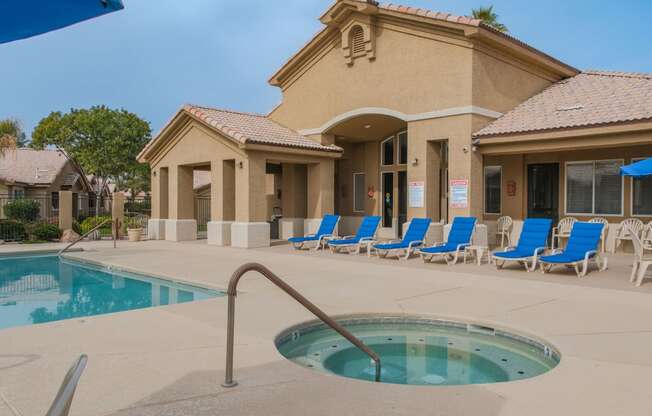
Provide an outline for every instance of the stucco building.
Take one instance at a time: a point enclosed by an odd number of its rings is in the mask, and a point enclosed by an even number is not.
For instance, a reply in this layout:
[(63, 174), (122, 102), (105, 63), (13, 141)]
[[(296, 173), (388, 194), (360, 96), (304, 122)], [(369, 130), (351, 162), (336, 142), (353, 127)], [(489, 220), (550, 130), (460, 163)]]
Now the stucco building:
[(269, 244), (271, 215), (281, 213), (279, 237), (286, 238), (314, 228), (324, 213), (341, 214), (340, 234), (352, 233), (363, 215), (382, 215), (381, 237), (400, 236), (403, 223), (415, 216), (447, 221), (457, 215), (473, 215), (489, 226), (502, 214), (518, 220), (533, 216), (563, 217), (571, 214), (580, 218), (603, 216), (614, 222), (633, 215), (652, 220), (652, 183), (620, 178), (617, 167), (640, 157), (652, 156), (652, 75), (581, 71), (475, 19), (401, 6), (379, 5), (364, 1), (338, 0), (319, 18), (325, 27), (270, 78), (270, 84), (283, 90), (283, 102), (264, 116), (190, 105), (184, 106), (138, 156), (152, 167), (153, 218), (149, 228), (151, 237), (178, 241), (196, 238), (193, 180), (195, 171), (211, 171), (211, 220), (208, 224), (209, 243), (250, 248)]

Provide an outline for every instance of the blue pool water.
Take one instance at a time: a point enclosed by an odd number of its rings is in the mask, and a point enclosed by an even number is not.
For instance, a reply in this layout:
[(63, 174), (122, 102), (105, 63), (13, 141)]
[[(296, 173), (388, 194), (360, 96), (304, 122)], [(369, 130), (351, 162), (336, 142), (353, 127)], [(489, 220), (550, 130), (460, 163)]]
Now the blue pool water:
[[(559, 362), (559, 354), (549, 346), (524, 337), (484, 327), (477, 327), (463, 323), (412, 317), (365, 317), (339, 321), (381, 357), (381, 382), (398, 384), (421, 385), (459, 385), (504, 382), (525, 379), (540, 375), (554, 368)], [(288, 331), (277, 338), (276, 343), (278, 349), (285, 357), (305, 367), (346, 377), (370, 381), (375, 380), (375, 366), (369, 357), (331, 329), (319, 323), (312, 323)]]
[(0, 258), (0, 329), (124, 311), (178, 303), (189, 302), (223, 296), (221, 292), (176, 283), (164, 280), (114, 270), (61, 258), (53, 255), (39, 256)]

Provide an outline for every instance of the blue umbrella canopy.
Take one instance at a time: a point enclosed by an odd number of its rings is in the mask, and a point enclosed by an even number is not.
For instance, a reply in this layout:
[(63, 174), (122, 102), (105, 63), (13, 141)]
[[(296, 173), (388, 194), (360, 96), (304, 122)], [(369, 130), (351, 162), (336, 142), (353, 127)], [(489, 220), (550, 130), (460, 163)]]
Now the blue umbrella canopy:
[(86, 20), (125, 8), (121, 0), (0, 0), (0, 44), (30, 37), (68, 26)]
[(629, 176), (637, 178), (640, 178), (652, 175), (652, 157), (626, 166), (621, 167), (621, 175), (625, 176)]

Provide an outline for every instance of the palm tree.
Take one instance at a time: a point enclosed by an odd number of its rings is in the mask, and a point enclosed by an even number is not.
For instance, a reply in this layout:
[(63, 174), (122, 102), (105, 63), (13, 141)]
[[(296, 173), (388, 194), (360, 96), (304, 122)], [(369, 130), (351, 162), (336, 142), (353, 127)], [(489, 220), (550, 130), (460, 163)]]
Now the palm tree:
[(472, 16), (473, 18), (481, 20), (486, 24), (493, 27), (501, 32), (505, 33), (509, 32), (508, 28), (503, 24), (498, 21), (498, 16), (493, 10), (493, 5), (488, 7), (482, 7), (482, 6), (477, 9), (472, 9)]
[(17, 147), (25, 146), (25, 135), (20, 124), (19, 120), (7, 118), (9, 119), (0, 119), (0, 155), (6, 150)]

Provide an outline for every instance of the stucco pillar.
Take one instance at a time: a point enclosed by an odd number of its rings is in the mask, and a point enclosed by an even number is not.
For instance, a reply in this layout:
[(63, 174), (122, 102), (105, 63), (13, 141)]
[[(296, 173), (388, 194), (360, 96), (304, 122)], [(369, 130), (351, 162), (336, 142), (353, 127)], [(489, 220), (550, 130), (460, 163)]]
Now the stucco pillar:
[(324, 215), (334, 213), (334, 161), (329, 159), (318, 163), (308, 165), (307, 170), (308, 193), (307, 202), (307, 217), (304, 226), (304, 232), (308, 233), (315, 232)]
[(266, 161), (262, 156), (249, 154), (246, 159), (235, 161), (235, 221), (231, 226), (231, 246), (236, 247), (247, 248), (266, 247), (270, 245), (270, 227), (266, 217), (266, 204), (265, 183)]
[(124, 222), (124, 204), (125, 198), (123, 192), (114, 192), (112, 200), (112, 205), (111, 209), (113, 221), (119, 223), (118, 232), (118, 237), (122, 237), (122, 225)]
[(72, 228), (73, 215), (73, 200), (71, 191), (59, 191), (59, 216), (58, 225), (61, 230), (68, 230)]
[(207, 226), (207, 230), (208, 244), (212, 245), (225, 246), (231, 245), (231, 228), (235, 218), (235, 160), (217, 160), (211, 162), (211, 220)]
[(169, 177), (168, 173), (169, 171), (167, 167), (162, 167), (152, 170), (151, 182), (152, 196), (151, 200), (152, 206), (152, 212), (151, 219), (148, 220), (148, 238), (151, 240), (161, 240), (165, 239), (165, 225), (169, 211), (168, 207), (169, 201)]
[(169, 218), (166, 222), (165, 235), (166, 240), (171, 241), (185, 241), (196, 240), (197, 236), (197, 223), (194, 217), (193, 169), (191, 166), (178, 166), (170, 168), (169, 177)]
[(282, 190), (281, 201), (282, 213), (283, 217), (280, 221), (280, 238), (286, 240), (292, 237), (302, 236), (304, 231), (304, 221), (306, 216), (307, 202), (307, 174), (305, 165), (291, 164), (282, 164), (282, 182), (281, 186)]

